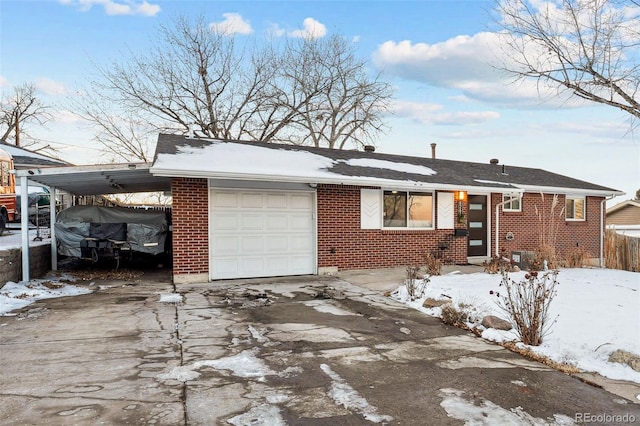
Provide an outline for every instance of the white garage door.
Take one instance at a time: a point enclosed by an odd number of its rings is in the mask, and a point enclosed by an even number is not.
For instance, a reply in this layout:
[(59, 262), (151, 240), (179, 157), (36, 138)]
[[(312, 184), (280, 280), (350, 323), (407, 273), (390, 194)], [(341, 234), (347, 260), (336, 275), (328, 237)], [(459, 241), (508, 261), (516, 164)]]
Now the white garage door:
[(210, 196), (211, 201), (210, 254), (210, 279), (221, 279), (310, 274), (315, 273), (314, 202), (314, 194), (310, 192), (211, 189)]

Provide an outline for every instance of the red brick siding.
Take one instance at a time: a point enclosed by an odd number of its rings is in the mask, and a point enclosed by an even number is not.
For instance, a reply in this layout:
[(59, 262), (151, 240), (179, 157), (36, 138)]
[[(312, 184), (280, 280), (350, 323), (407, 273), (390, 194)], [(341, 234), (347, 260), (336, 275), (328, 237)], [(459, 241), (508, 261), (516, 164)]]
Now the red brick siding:
[[(564, 213), (565, 195), (558, 195), (557, 204), (553, 210), (553, 220), (552, 213), (553, 194), (543, 194), (526, 193), (522, 199), (522, 212), (503, 212), (501, 207), (499, 214), (499, 250), (505, 249), (508, 255), (514, 250), (534, 250), (541, 245), (543, 234), (549, 243), (554, 243), (559, 254), (566, 254), (568, 250), (578, 247), (582, 248), (593, 258), (600, 256), (600, 219), (601, 197), (586, 197), (586, 221), (566, 221)], [(492, 242), (495, 237), (495, 206), (502, 202), (502, 196), (498, 194), (492, 194), (491, 200)], [(515, 238), (511, 241), (507, 241), (505, 237), (508, 232), (512, 232)], [(495, 245), (492, 245), (491, 253), (495, 253)], [(540, 220), (541, 213), (545, 219)]]
[(467, 237), (453, 237), (453, 230), (389, 230), (361, 229), (360, 212), (360, 187), (332, 185), (319, 185), (317, 189), (318, 247), (318, 267), (337, 266), (340, 270), (404, 266), (413, 263), (423, 263), (425, 253), (434, 251), (439, 252), (438, 243), (447, 241), (449, 248), (444, 251), (444, 256), (454, 263), (466, 263)]
[(208, 214), (208, 185), (206, 179), (190, 178), (173, 178), (172, 183), (172, 194), (173, 202), (172, 206), (173, 226), (173, 275), (185, 274), (207, 273), (209, 268)]

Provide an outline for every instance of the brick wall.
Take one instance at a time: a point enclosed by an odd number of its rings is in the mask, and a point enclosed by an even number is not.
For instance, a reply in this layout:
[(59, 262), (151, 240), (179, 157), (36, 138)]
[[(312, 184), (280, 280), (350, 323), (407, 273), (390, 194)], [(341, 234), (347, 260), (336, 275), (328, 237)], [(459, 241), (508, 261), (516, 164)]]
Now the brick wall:
[(173, 178), (172, 185), (173, 249), (173, 275), (208, 273), (209, 260), (208, 225), (208, 185), (206, 179), (190, 178)]
[[(423, 263), (425, 253), (431, 252), (442, 253), (447, 260), (454, 263), (466, 263), (466, 253), (467, 239), (463, 237), (453, 237), (453, 230), (391, 230), (361, 229), (360, 212), (360, 187), (333, 185), (319, 185), (317, 189), (318, 253), (318, 267), (332, 267), (337, 266), (339, 270), (404, 266), (414, 263)], [(450, 247), (441, 251), (438, 245), (443, 241)]]
[[(586, 221), (566, 221), (564, 216), (565, 196), (559, 194), (556, 205), (552, 210), (553, 195), (549, 194), (544, 195), (531, 193), (526, 193), (522, 199), (522, 212), (503, 212), (500, 207), (499, 220), (499, 250), (505, 249), (507, 254), (515, 250), (534, 250), (539, 247), (543, 239), (550, 243), (554, 243), (559, 254), (565, 254), (569, 250), (577, 248), (584, 249), (592, 259), (600, 256), (600, 210), (602, 197), (586, 197)], [(494, 193), (491, 198), (491, 212), (492, 228), (491, 239), (495, 239), (495, 206), (502, 202), (502, 196)], [(506, 241), (506, 235), (510, 231), (514, 236), (513, 241)], [(495, 246), (492, 245), (491, 253), (495, 253)]]

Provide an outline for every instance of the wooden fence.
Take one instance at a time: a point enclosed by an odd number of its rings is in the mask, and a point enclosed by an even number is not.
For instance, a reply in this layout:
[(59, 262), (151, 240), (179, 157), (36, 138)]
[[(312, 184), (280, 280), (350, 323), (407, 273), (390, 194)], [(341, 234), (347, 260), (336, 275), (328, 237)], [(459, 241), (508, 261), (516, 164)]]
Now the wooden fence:
[(605, 266), (608, 268), (625, 270), (635, 272), (640, 272), (640, 237), (632, 237), (616, 233), (615, 230), (607, 229), (605, 233), (604, 253), (605, 257)]

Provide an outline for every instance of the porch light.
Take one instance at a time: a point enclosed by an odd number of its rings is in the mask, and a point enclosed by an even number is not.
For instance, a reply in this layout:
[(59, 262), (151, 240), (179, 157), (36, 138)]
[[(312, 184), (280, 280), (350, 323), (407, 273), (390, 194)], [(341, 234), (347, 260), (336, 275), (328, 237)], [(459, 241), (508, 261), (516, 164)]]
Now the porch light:
[(456, 191), (455, 193), (455, 197), (458, 203), (458, 212), (457, 214), (459, 223), (464, 223), (464, 217), (463, 204), (466, 199), (467, 193), (464, 191)]

